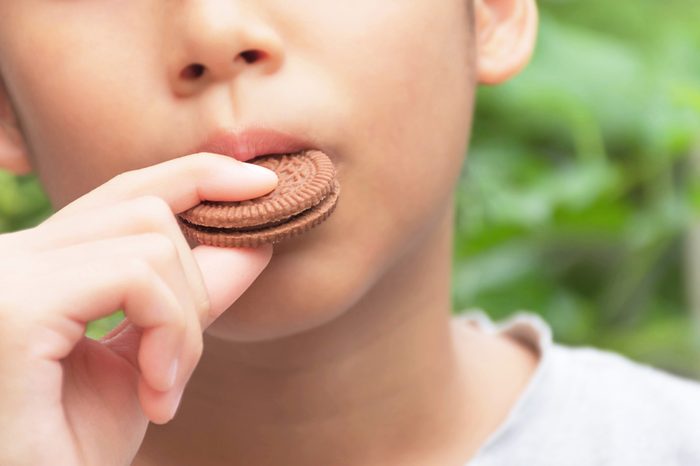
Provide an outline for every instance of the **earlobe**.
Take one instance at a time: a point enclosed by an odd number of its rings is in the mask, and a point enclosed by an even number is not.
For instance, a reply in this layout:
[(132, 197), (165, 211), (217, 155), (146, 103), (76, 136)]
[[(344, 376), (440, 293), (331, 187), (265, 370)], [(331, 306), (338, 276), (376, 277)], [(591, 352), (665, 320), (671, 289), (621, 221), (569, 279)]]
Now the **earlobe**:
[(24, 139), (18, 127), (16, 117), (12, 108), (5, 87), (0, 79), (0, 169), (7, 170), (15, 174), (20, 175), (29, 174), (32, 170), (28, 158), (26, 146)]
[(475, 15), (477, 46), (477, 65), (479, 82), (483, 84), (499, 84), (516, 75), (528, 63), (534, 49), (537, 31), (537, 8), (534, 0), (475, 0)]

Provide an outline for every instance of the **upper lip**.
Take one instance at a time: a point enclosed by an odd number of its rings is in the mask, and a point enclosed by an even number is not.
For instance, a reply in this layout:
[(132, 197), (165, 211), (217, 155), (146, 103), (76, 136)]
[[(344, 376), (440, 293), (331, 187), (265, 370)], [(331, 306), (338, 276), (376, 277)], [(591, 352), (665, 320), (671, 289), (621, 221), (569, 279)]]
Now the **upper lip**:
[(197, 152), (209, 152), (229, 156), (241, 161), (246, 161), (261, 155), (293, 153), (312, 148), (309, 142), (303, 138), (267, 128), (250, 128), (238, 133), (229, 129), (219, 129), (210, 134), (202, 145), (198, 147)]

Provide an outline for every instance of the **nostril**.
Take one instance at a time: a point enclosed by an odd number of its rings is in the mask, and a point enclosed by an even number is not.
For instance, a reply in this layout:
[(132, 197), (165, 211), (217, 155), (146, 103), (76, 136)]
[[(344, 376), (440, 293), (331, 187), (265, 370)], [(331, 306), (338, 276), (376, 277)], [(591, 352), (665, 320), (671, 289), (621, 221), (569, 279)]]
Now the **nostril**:
[(251, 64), (261, 59), (263, 55), (262, 52), (255, 50), (250, 50), (242, 52), (240, 54), (241, 58), (242, 57), (246, 63)]
[[(200, 78), (206, 72), (206, 68), (203, 64), (197, 63), (192, 63), (181, 70), (180, 77), (185, 80), (194, 80)], [(256, 50), (248, 50), (240, 53), (239, 56), (248, 64), (255, 63), (264, 57), (264, 52)]]
[(205, 67), (201, 64), (196, 63), (186, 66), (182, 71), (180, 75), (183, 79), (190, 80), (196, 79), (202, 76), (205, 71)]

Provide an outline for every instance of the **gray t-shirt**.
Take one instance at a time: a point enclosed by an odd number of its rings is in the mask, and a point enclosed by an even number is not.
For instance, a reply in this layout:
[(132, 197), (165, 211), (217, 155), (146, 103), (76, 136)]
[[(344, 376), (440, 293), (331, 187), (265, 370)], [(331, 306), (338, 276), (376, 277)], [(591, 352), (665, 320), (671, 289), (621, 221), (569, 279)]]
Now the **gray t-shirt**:
[(541, 356), (539, 365), (529, 383), (505, 421), (466, 466), (571, 466), (610, 465), (653, 466), (700, 465), (700, 383), (684, 379), (632, 361), (620, 355), (591, 348), (570, 348), (553, 343), (550, 327), (536, 314), (519, 313), (504, 323), (494, 324), (482, 311), (470, 311), (455, 318), (470, 322), (486, 332), (502, 332), (537, 349)]

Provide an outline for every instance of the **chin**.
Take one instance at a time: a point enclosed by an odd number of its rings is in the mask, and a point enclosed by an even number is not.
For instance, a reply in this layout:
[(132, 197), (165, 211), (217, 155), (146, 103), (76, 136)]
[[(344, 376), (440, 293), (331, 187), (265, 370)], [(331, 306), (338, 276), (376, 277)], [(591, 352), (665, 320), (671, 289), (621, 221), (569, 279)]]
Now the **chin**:
[(329, 241), (314, 240), (313, 235), (305, 236), (276, 247), (269, 265), (239, 299), (220, 316), (206, 331), (208, 335), (230, 341), (251, 342), (277, 339), (312, 330), (330, 322), (347, 312), (364, 294), (371, 284), (374, 274), (367, 271), (375, 269), (376, 264), (358, 263), (362, 259), (352, 253), (353, 249), (343, 244), (333, 247)]

